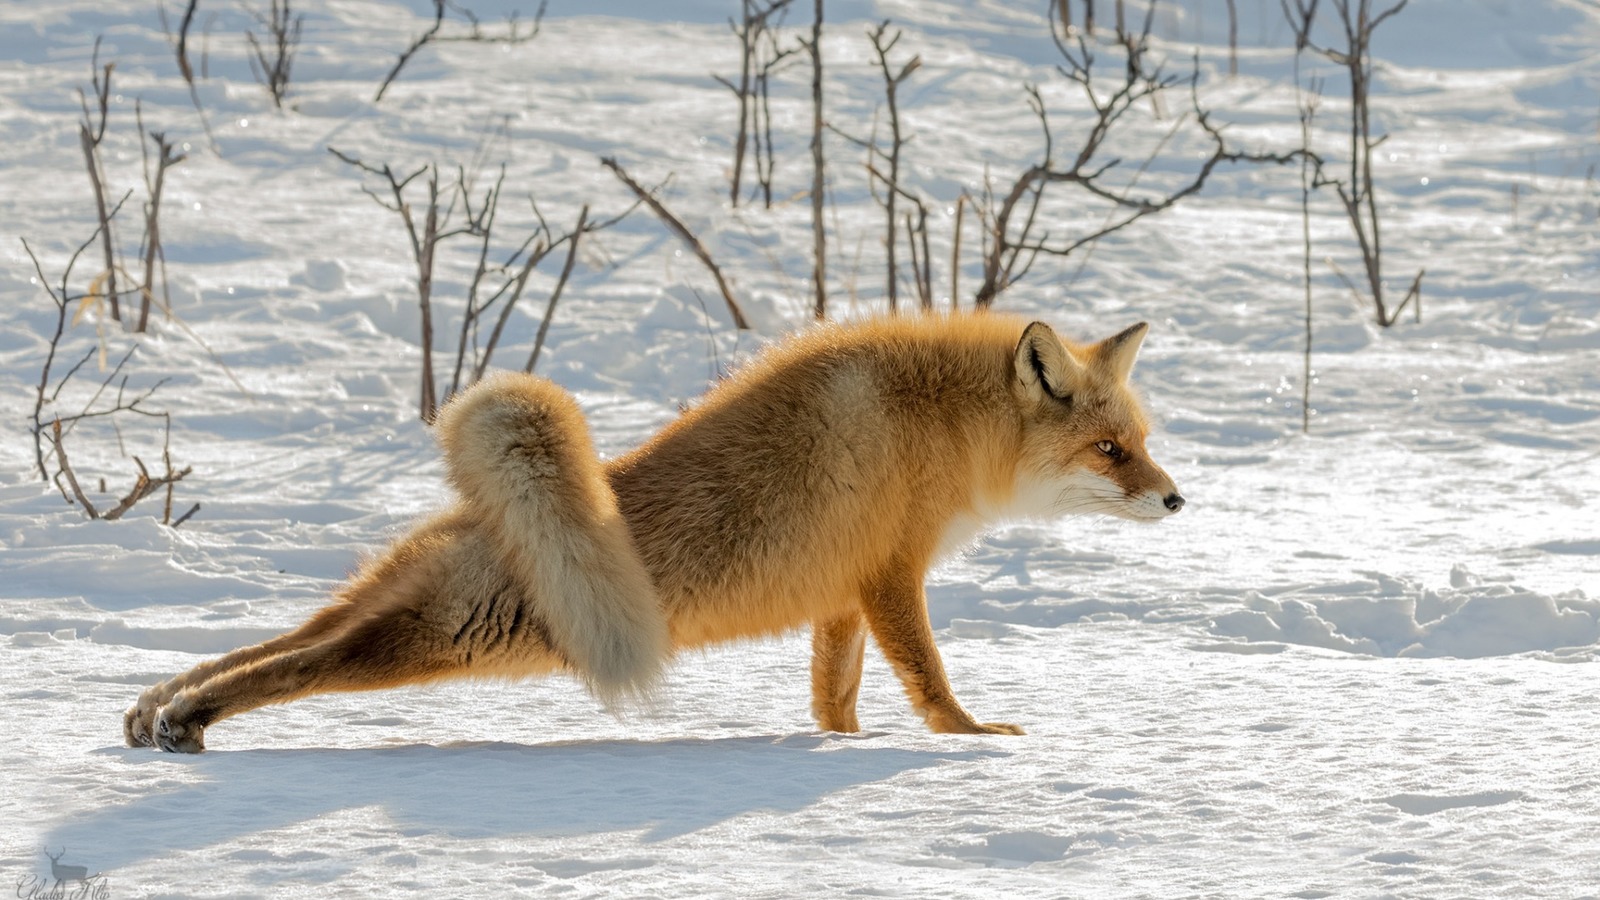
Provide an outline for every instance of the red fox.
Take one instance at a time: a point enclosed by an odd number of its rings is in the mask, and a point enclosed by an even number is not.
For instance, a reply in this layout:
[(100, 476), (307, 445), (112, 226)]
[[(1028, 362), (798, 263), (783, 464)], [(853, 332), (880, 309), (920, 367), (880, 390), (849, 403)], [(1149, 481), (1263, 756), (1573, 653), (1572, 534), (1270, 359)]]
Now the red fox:
[(146, 690), (124, 717), (128, 745), (198, 753), (207, 726), (248, 710), (321, 692), (375, 689), (451, 678), (572, 673), (605, 703), (649, 692), (675, 651), (812, 627), (812, 712), (821, 729), (858, 731), (856, 700), (868, 632), (891, 663), (913, 707), (934, 732), (1021, 734), (1017, 726), (976, 721), (952, 695), (934, 640), (922, 584), (929, 565), (998, 519), (1095, 512), (1150, 522), (1178, 512), (1185, 501), (1146, 450), (1147, 423), (1127, 380), (1147, 328), (1142, 322), (1092, 346), (1065, 343), (1044, 323), (985, 314), (895, 318), (821, 327), (767, 350), (636, 450), (604, 463), (595, 456), (582, 413), (571, 396), (543, 378), (506, 374), (486, 379), (443, 408), (436, 426), (457, 503), (419, 525), (355, 574), (333, 602), (293, 632), (223, 656)]

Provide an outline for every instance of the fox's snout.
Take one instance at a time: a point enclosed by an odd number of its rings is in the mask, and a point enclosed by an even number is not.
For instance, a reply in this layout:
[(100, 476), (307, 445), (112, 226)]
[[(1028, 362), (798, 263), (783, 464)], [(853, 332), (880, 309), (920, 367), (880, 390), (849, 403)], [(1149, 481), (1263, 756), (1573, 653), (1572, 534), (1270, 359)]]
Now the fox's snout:
[(1187, 502), (1174, 488), (1163, 493), (1158, 489), (1150, 489), (1140, 493), (1128, 496), (1125, 505), (1114, 513), (1130, 519), (1149, 522), (1161, 520), (1179, 512)]

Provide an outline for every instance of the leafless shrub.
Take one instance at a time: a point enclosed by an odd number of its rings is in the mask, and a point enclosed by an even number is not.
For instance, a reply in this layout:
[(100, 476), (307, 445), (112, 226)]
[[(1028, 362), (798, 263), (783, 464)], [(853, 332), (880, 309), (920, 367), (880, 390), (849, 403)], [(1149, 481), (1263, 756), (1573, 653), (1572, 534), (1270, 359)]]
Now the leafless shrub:
[[(884, 211), (884, 245), (886, 262), (885, 293), (890, 313), (898, 311), (901, 275), (900, 240), (904, 236), (911, 261), (911, 287), (922, 309), (932, 308), (932, 275), (927, 233), (927, 204), (921, 196), (906, 186), (901, 176), (904, 149), (912, 138), (904, 132), (900, 112), (899, 89), (921, 66), (921, 56), (913, 56), (902, 64), (891, 64), (889, 57), (903, 35), (899, 30), (889, 35), (890, 21), (886, 20), (867, 32), (884, 87), (884, 108), (889, 131), (887, 149), (879, 143), (876, 115), (870, 137), (860, 138), (832, 125), (829, 129), (864, 151), (868, 185), (875, 200)], [(902, 200), (911, 204), (916, 213), (915, 217), (899, 208)]]
[(957, 201), (954, 214), (953, 235), (950, 266), (950, 301), (952, 310), (958, 308), (960, 295), (959, 290), (960, 261), (963, 225), (968, 198), (964, 191)]
[[(899, 112), (898, 89), (921, 66), (921, 57), (917, 54), (896, 69), (889, 61), (890, 54), (903, 35), (902, 30), (888, 36), (890, 22), (885, 20), (868, 33), (883, 81), (889, 133), (889, 149), (884, 151), (873, 142), (869, 145), (869, 173), (884, 187), (879, 202), (885, 210), (886, 232), (887, 295), (890, 312), (897, 310), (897, 285), (899, 272), (897, 262), (897, 198), (904, 196), (917, 207), (924, 243), (926, 238), (926, 209), (922, 201), (903, 187), (900, 177), (901, 152), (910, 138), (903, 133)], [(918, 271), (916, 236), (908, 220), (907, 231), (913, 257), (914, 278), (923, 308), (932, 308), (931, 290), (924, 290), (924, 272)], [(887, 167), (886, 172), (876, 168), (879, 161)]]
[[(160, 237), (160, 210), (166, 170), (185, 160), (163, 133), (146, 129), (139, 101), (135, 105), (146, 191), (140, 257), (143, 264), (143, 281), (136, 281), (122, 264), (115, 233), (114, 212), (109, 202), (108, 186), (99, 151), (107, 130), (114, 63), (99, 64), (97, 40), (91, 69), (93, 100), (79, 90), (82, 116), (79, 122), (79, 138), (93, 195), (98, 226), (96, 232), (102, 253), (103, 267), (93, 278), (85, 302), (106, 308), (110, 320), (124, 324), (122, 302), (125, 294), (139, 298), (139, 309), (132, 330), (142, 333), (147, 330), (150, 308), (157, 294), (157, 261), (165, 259)], [(170, 310), (163, 265), (160, 289), (164, 306)], [(153, 163), (145, 140), (155, 145), (156, 153)]]
[[(531, 23), (525, 28), (515, 13), (508, 18), (504, 33), (493, 34), (485, 31), (476, 15), (469, 10), (447, 0), (434, 0), (434, 17), (431, 26), (414, 40), (401, 54), (378, 88), (373, 100), (375, 104), (381, 101), (386, 92), (415, 54), (428, 44), (450, 42), (469, 42), (518, 44), (533, 40), (539, 33), (549, 0), (542, 2)], [(468, 21), (468, 31), (462, 34), (442, 34), (446, 11), (453, 11)]]
[(192, 472), (192, 467), (173, 470), (170, 452), (170, 417), (163, 414), (166, 424), (166, 437), (163, 444), (163, 456), (164, 474), (152, 477), (144, 462), (136, 456), (132, 457), (138, 470), (133, 485), (117, 504), (103, 512), (98, 509), (82, 489), (70, 464), (62, 437), (62, 423), (59, 419), (52, 423), (50, 440), (60, 467), (56, 482), (64, 497), (82, 507), (90, 519), (117, 520), (141, 500), (165, 488), (166, 497), (162, 522), (176, 528), (201, 508), (198, 503), (176, 521), (171, 519), (173, 486)]
[(245, 35), (254, 54), (250, 61), (251, 70), (256, 78), (269, 92), (276, 108), (281, 109), (289, 86), (293, 56), (299, 46), (304, 16), (292, 14), (290, 0), (271, 0), (267, 14), (252, 11), (252, 15), (264, 30), (270, 43), (265, 48), (252, 31)]
[[(1096, 80), (1096, 49), (1082, 31), (1070, 35), (1051, 29), (1064, 61), (1057, 70), (1080, 89), (1094, 116), (1074, 151), (1059, 158), (1043, 100), (1036, 87), (1027, 87), (1029, 105), (1039, 121), (1044, 145), (1041, 160), (1020, 173), (1002, 196), (987, 187), (977, 210), (984, 226), (983, 279), (974, 299), (978, 309), (988, 308), (1001, 293), (1026, 275), (1040, 255), (1065, 257), (1145, 217), (1163, 211), (1202, 189), (1215, 169), (1225, 163), (1288, 163), (1301, 157), (1300, 150), (1285, 154), (1244, 152), (1231, 149), (1209, 112), (1201, 107), (1196, 91), (1197, 72), (1184, 79), (1165, 73), (1160, 62), (1151, 58), (1150, 37), (1154, 8), (1151, 3), (1138, 33), (1118, 28), (1110, 44), (1122, 57), (1121, 80), (1107, 87)], [(1159, 193), (1133, 196), (1133, 181), (1117, 186), (1106, 176), (1123, 162), (1119, 157), (1105, 158), (1114, 134), (1135, 106), (1147, 101), (1153, 103), (1171, 89), (1187, 82), (1191, 108), (1179, 125), (1191, 121), (1212, 147), (1197, 169), (1181, 184)], [(1056, 186), (1070, 186), (1113, 210), (1101, 225), (1075, 237), (1058, 237), (1040, 229), (1040, 210), (1047, 191)]]
[[(329, 151), (341, 161), (383, 182), (379, 192), (362, 185), (362, 191), (403, 220), (415, 268), (422, 351), (420, 369), (419, 418), (430, 423), (442, 401), (483, 377), (504, 334), (507, 323), (534, 270), (555, 248), (569, 244), (568, 258), (548, 304), (536, 347), (525, 369), (531, 372), (556, 304), (572, 270), (577, 243), (583, 235), (612, 227), (632, 210), (605, 221), (590, 221), (586, 205), (574, 229), (558, 235), (533, 203), (537, 225), (499, 264), (490, 263), (495, 227), (505, 177), (503, 166), (494, 185), (486, 190), (476, 205), (466, 172), (458, 168), (453, 183), (442, 182), (437, 164), (423, 165), (403, 176), (386, 164), (374, 165), (330, 147)], [(477, 238), (477, 261), (467, 294), (451, 380), (443, 398), (438, 394), (434, 364), (434, 270), (442, 244), (460, 235)], [(486, 339), (481, 339), (481, 330), (493, 315), (493, 325)], [(421, 184), (421, 201), (412, 201), (412, 187)], [(499, 280), (498, 287), (489, 292), (485, 282)], [(460, 224), (451, 224), (460, 206)]]
[[(1373, 176), (1373, 151), (1387, 138), (1387, 134), (1373, 136), (1370, 118), (1370, 93), (1372, 78), (1371, 39), (1376, 29), (1406, 7), (1408, 0), (1401, 0), (1382, 12), (1374, 13), (1371, 0), (1330, 0), (1337, 15), (1340, 46), (1319, 46), (1310, 38), (1320, 0), (1279, 0), (1284, 14), (1295, 33), (1297, 53), (1307, 48), (1344, 68), (1350, 80), (1349, 175), (1339, 180), (1326, 175), (1327, 167), (1319, 167), (1316, 186), (1333, 186), (1345, 212), (1360, 251), (1367, 283), (1368, 299), (1373, 306), (1376, 320), (1381, 327), (1391, 327), (1410, 305), (1418, 322), (1421, 316), (1421, 284), (1425, 269), (1418, 271), (1400, 302), (1392, 306), (1386, 298), (1383, 281), (1381, 227)], [(1362, 295), (1351, 280), (1336, 268), (1335, 272), (1358, 299)]]
[[(59, 410), (64, 390), (104, 345), (95, 343), (65, 374), (56, 375), (55, 366), (67, 328), (69, 307), (88, 299), (88, 295), (71, 293), (72, 272), (81, 256), (99, 237), (99, 228), (71, 254), (58, 283), (53, 286), (31, 246), (22, 240), (39, 282), (56, 307), (57, 317), (40, 372), (29, 429), (34, 445), (36, 468), (43, 482), (54, 482), (68, 501), (80, 505), (91, 519), (117, 520), (139, 501), (165, 488), (166, 500), (162, 522), (176, 527), (198, 510), (198, 503), (176, 522), (171, 518), (173, 484), (190, 474), (191, 469), (173, 470), (170, 451), (170, 414), (148, 410), (147, 403), (165, 382), (165, 378), (144, 390), (130, 393), (124, 369), (137, 349), (136, 344), (127, 351), (77, 412), (65, 413)], [(139, 456), (132, 457), (138, 470), (134, 486), (117, 504), (103, 513), (92, 503), (80, 485), (68, 457), (65, 439), (82, 421), (113, 418), (125, 415), (161, 418), (165, 424), (162, 455), (164, 474), (152, 477)], [(126, 194), (108, 213), (113, 218), (127, 198)], [(57, 462), (53, 472), (48, 460)], [(44, 451), (48, 441), (50, 453)]]
[(740, 20), (729, 20), (730, 29), (740, 42), (740, 72), (737, 84), (716, 74), (711, 77), (734, 93), (739, 109), (738, 122), (735, 138), (733, 164), (730, 175), (730, 203), (736, 207), (740, 201), (742, 179), (749, 147), (753, 141), (756, 176), (767, 207), (771, 206), (772, 195), (771, 184), (775, 157), (772, 144), (770, 105), (770, 85), (772, 76), (799, 47), (780, 47), (776, 32), (793, 0), (742, 0)]

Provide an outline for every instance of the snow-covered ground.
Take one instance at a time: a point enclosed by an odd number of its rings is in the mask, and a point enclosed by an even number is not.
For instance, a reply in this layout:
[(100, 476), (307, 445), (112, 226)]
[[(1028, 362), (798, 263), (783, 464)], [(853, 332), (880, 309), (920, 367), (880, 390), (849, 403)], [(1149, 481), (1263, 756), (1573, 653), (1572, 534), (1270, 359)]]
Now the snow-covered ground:
[[(310, 7), (284, 113), (250, 77), (241, 9), (202, 2), (192, 51), (215, 146), (205, 137), (154, 2), (64, 0), (0, 6), (0, 299), (0, 703), (7, 729), (0, 746), (0, 871), (23, 897), (51, 882), (51, 860), (87, 867), (107, 896), (1107, 896), (1600, 896), (1600, 713), (1591, 666), (1600, 654), (1600, 266), (1596, 245), (1600, 7), (1583, 0), (1415, 0), (1379, 31), (1374, 109), (1387, 267), (1395, 294), (1425, 267), (1423, 321), (1379, 330), (1332, 272), (1360, 268), (1331, 194), (1315, 200), (1316, 357), (1311, 435), (1300, 434), (1302, 304), (1298, 168), (1221, 169), (1199, 196), (1033, 272), (998, 303), (1092, 339), (1144, 318), (1155, 326), (1135, 374), (1158, 426), (1150, 447), (1190, 498), (1183, 514), (1152, 528), (1091, 518), (1003, 527), (930, 577), (929, 607), (957, 696), (979, 717), (1024, 725), (1026, 738), (931, 736), (913, 717), (883, 661), (869, 652), (858, 736), (817, 733), (808, 713), (806, 634), (681, 659), (656, 705), (615, 720), (571, 682), (474, 683), (312, 699), (219, 723), (196, 758), (123, 748), (119, 717), (143, 686), (302, 621), (360, 557), (446, 498), (434, 447), (416, 412), (419, 341), (412, 266), (399, 217), (373, 203), (328, 146), (395, 169), (471, 167), (480, 192), (505, 162), (504, 245), (531, 226), (530, 193), (553, 224), (622, 212), (632, 199), (597, 160), (610, 155), (663, 193), (726, 268), (758, 331), (736, 335), (700, 265), (645, 211), (590, 239), (558, 309), (538, 370), (579, 394), (606, 454), (632, 447), (762, 342), (806, 325), (810, 267), (807, 68), (797, 65), (776, 86), (777, 204), (727, 203), (734, 102), (710, 75), (736, 72), (730, 2), (552, 1), (539, 38), (516, 46), (448, 42), (423, 49), (376, 106), (371, 96), (405, 44), (429, 25), (431, 4), (349, 0)], [(202, 509), (175, 531), (151, 497), (119, 522), (89, 522), (36, 474), (28, 424), (55, 314), (18, 239), (27, 238), (52, 282), (94, 223), (76, 123), (96, 35), (116, 68), (105, 164), (114, 194), (139, 186), (121, 224), (132, 270), (140, 182), (134, 109), (190, 153), (169, 175), (161, 226), (177, 321), (158, 320), (124, 371), (171, 418), (176, 510)], [(901, 91), (911, 184), (932, 202), (936, 282), (947, 285), (952, 206), (990, 171), (1001, 191), (1040, 146), (1021, 86), (1039, 83), (1063, 148), (1086, 121), (1034, 4), (862, 1), (828, 4), (828, 116), (845, 132), (870, 133), (881, 87), (865, 31), (883, 17), (906, 29), (896, 56), (924, 60)], [(1275, 2), (1240, 2), (1240, 75), (1227, 77), (1225, 5), (1185, 0), (1157, 12), (1157, 49), (1183, 72), (1198, 44), (1202, 99), (1243, 147), (1286, 151), (1298, 142), (1290, 39)], [(830, 136), (831, 293), (840, 316), (881, 310), (884, 259), (858, 148)], [(161, 420), (88, 421), (68, 438), (74, 466), (97, 502), (125, 493), (137, 456), (159, 469)], [(439, 365), (447, 377), (473, 252), (461, 238), (438, 261)], [(552, 257), (533, 278), (497, 363), (521, 366), (560, 264)], [(1342, 159), (1343, 78), (1308, 57), (1306, 70), (1327, 76), (1318, 149)], [(1177, 136), (1148, 168), (1140, 190), (1180, 178), (1201, 146)], [(1181, 90), (1162, 119), (1129, 121), (1129, 169), (1179, 121)], [(57, 375), (96, 344), (92, 313), (68, 331)], [(74, 412), (102, 378), (91, 360), (58, 404)], [(977, 285), (976, 227), (969, 218), (961, 291)], [(1060, 234), (1102, 215), (1058, 210)], [(469, 4), (490, 26), (512, 3)], [(104, 327), (113, 362), (133, 339)], [(783, 34), (810, 26), (807, 3)]]

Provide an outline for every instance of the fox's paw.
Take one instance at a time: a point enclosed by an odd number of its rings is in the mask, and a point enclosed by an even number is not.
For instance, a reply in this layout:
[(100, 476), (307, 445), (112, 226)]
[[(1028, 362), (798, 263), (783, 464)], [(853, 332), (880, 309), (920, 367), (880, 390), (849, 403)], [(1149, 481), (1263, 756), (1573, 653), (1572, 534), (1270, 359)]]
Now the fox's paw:
[(1017, 725), (1005, 723), (978, 723), (979, 733), (994, 734), (1013, 735), (1017, 736), (1024, 735), (1025, 731)]
[(126, 711), (123, 722), (125, 739), (128, 747), (152, 747), (156, 746), (153, 734), (155, 722), (160, 706), (160, 695), (164, 685), (156, 685), (143, 692), (134, 705)]
[(125, 740), (128, 747), (154, 747), (155, 743), (152, 734), (152, 727), (156, 711), (144, 708), (141, 704), (136, 704), (125, 711), (123, 723)]
[(929, 722), (930, 729), (937, 733), (1021, 735), (1025, 733), (1019, 726), (1006, 723), (980, 723), (968, 718), (959, 718), (951, 717), (942, 719), (930, 717)]
[(175, 702), (163, 707), (156, 719), (154, 730), (154, 740), (161, 750), (169, 752), (188, 753), (201, 753), (204, 749), (204, 727), (196, 722), (185, 722), (181, 714), (180, 704)]

